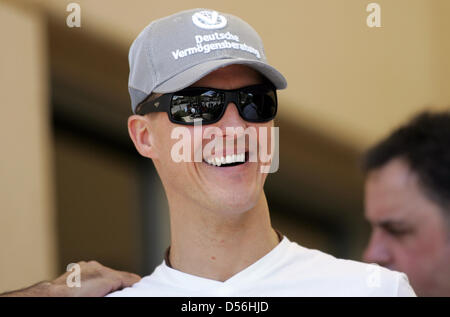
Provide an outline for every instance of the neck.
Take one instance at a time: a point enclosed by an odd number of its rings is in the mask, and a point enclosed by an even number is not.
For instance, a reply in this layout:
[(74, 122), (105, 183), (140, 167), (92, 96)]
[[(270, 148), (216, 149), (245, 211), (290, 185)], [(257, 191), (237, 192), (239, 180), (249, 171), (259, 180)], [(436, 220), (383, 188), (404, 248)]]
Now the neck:
[(203, 210), (197, 206), (189, 206), (184, 202), (177, 201), (172, 203), (169, 199), (171, 227), (171, 244), (168, 258), (172, 268), (189, 274), (220, 281), (225, 281), (255, 262), (271, 251), (279, 242), (277, 234), (271, 226), (269, 212), (265, 195), (263, 192), (254, 208), (237, 215), (224, 215), (212, 210)]

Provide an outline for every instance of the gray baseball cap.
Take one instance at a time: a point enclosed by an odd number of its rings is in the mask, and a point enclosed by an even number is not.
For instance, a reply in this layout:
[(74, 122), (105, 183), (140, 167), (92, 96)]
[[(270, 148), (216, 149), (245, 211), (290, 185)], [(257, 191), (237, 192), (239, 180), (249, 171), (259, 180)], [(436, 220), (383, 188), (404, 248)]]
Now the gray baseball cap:
[(251, 26), (241, 19), (235, 16), (207, 9), (192, 9), (153, 21), (139, 34), (130, 47), (129, 56), (130, 71), (128, 86), (131, 99), (133, 114), (136, 110), (136, 107), (152, 93), (166, 93), (178, 91), (189, 86), (213, 71), (232, 64), (244, 64), (258, 71), (273, 83), (277, 89), (284, 89), (287, 85), (286, 80), (281, 73), (267, 63), (262, 41), (258, 34)]

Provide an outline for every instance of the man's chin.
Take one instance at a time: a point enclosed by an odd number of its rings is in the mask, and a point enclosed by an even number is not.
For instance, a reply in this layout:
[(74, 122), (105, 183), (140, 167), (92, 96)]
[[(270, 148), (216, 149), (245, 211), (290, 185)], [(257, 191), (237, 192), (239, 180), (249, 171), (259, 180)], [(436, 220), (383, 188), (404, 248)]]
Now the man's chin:
[(234, 190), (230, 191), (215, 191), (209, 195), (209, 199), (215, 210), (222, 213), (229, 214), (240, 214), (248, 211), (256, 206), (259, 197), (254, 191), (249, 188), (245, 189), (234, 188)]
[(209, 200), (214, 204), (216, 209), (221, 209), (228, 213), (241, 213), (250, 210), (255, 206), (262, 188), (260, 184), (263, 180), (260, 178), (264, 175), (258, 173), (258, 163), (248, 162), (248, 159), (245, 163), (229, 166), (215, 166), (202, 161), (201, 165), (201, 169), (203, 176), (204, 184), (204, 190), (207, 194)]

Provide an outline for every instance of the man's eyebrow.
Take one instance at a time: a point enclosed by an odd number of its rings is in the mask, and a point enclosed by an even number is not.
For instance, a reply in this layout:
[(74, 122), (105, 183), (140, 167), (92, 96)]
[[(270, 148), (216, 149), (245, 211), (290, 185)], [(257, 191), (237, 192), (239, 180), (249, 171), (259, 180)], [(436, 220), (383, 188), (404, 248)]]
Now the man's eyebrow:
[(389, 231), (390, 230), (401, 230), (410, 229), (410, 225), (406, 222), (401, 220), (382, 220), (384, 221), (376, 222), (374, 225), (382, 228)]

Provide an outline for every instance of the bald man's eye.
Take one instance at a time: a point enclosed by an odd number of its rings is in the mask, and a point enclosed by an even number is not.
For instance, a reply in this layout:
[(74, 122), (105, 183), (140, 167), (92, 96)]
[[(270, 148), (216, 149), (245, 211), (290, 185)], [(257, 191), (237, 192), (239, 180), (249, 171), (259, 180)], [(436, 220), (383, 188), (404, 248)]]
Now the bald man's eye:
[(387, 226), (384, 228), (386, 232), (393, 236), (398, 237), (402, 237), (410, 234), (414, 231), (410, 228), (399, 228), (388, 226)]

